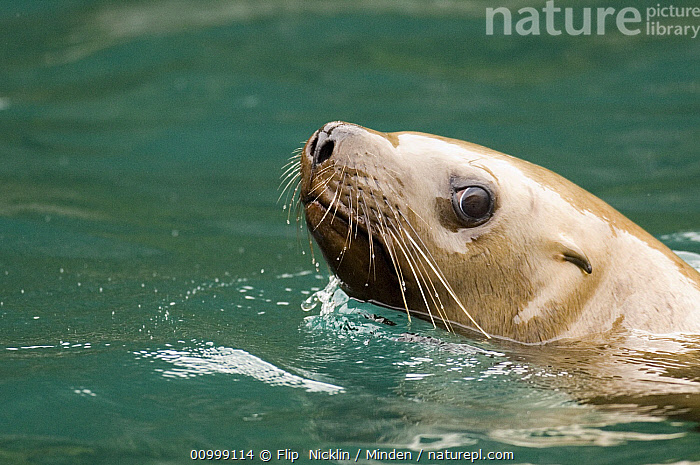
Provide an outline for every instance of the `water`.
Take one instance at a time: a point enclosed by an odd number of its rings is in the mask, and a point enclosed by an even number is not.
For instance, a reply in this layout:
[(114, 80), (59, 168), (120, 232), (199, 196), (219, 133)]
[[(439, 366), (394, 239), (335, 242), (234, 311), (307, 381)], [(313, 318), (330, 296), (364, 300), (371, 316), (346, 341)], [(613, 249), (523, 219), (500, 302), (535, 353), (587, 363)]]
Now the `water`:
[[(341, 449), (353, 454), (369, 450), (432, 451), (512, 452), (516, 463), (667, 463), (700, 459), (698, 424), (684, 417), (667, 418), (642, 407), (616, 408), (579, 402), (576, 395), (594, 382), (594, 376), (569, 364), (552, 349), (532, 350), (445, 333), (393, 311), (346, 300), (331, 287), (314, 309), (302, 310), (303, 303), (329, 283), (326, 268), (313, 266), (305, 233), (286, 223), (287, 214), (277, 202), (280, 169), (294, 149), (325, 121), (343, 119), (381, 130), (419, 130), (469, 140), (548, 166), (599, 195), (675, 249), (700, 253), (699, 77), (700, 45), (688, 38), (627, 37), (614, 34), (597, 37), (485, 37), (483, 2), (455, 2), (133, 1), (65, 2), (4, 1), (0, 14), (0, 462), (16, 464), (189, 463), (191, 450), (219, 449), (253, 451), (287, 449), (301, 453), (307, 463), (309, 450)], [(697, 375), (696, 357), (681, 367)]]

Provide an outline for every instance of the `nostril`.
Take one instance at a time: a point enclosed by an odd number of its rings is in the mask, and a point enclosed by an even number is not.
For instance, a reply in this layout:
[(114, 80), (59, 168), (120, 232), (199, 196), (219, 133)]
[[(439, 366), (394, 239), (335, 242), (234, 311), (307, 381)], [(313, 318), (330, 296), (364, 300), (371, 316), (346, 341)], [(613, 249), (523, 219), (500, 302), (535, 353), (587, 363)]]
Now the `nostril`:
[(320, 165), (331, 157), (334, 149), (334, 141), (329, 139), (325, 139), (324, 141), (316, 144), (314, 152), (314, 161), (315, 165)]

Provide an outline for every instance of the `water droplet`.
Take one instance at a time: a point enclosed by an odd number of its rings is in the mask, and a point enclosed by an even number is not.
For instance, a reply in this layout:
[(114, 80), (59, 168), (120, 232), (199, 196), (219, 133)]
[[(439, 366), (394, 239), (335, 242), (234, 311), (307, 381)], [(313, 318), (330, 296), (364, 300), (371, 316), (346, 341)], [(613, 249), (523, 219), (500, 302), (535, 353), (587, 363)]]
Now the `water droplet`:
[(308, 312), (312, 310), (318, 305), (319, 301), (316, 295), (317, 294), (313, 294), (308, 298), (301, 304), (301, 308), (304, 312)]

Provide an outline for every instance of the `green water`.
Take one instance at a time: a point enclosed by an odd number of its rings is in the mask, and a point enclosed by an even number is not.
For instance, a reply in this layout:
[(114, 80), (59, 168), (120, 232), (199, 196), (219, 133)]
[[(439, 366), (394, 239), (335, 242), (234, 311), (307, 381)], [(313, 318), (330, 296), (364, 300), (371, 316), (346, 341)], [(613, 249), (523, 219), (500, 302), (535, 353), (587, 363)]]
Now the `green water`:
[[(189, 464), (191, 449), (271, 450), (276, 464), (278, 448), (297, 452), (307, 464), (310, 449), (342, 449), (353, 454), (375, 449), (408, 451), (451, 450), (513, 451), (516, 463), (667, 463), (700, 459), (700, 435), (694, 422), (582, 406), (568, 395), (531, 379), (561, 375), (514, 361), (509, 348), (449, 334), (391, 311), (351, 301), (322, 316), (319, 305), (305, 313), (300, 304), (328, 283), (328, 271), (312, 266), (305, 233), (286, 223), (287, 214), (277, 202), (280, 171), (292, 151), (326, 121), (342, 119), (380, 130), (420, 130), (476, 142), (547, 166), (599, 195), (675, 249), (700, 252), (700, 39), (610, 35), (598, 36), (487, 37), (484, 32), (485, 2), (313, 1), (3, 1), (0, 7), (0, 464)], [(398, 323), (391, 327), (367, 317), (375, 313)], [(630, 6), (624, 3), (570, 4), (576, 7)], [(405, 340), (405, 332), (438, 339)], [(463, 344), (479, 345), (488, 352), (474, 352)]]

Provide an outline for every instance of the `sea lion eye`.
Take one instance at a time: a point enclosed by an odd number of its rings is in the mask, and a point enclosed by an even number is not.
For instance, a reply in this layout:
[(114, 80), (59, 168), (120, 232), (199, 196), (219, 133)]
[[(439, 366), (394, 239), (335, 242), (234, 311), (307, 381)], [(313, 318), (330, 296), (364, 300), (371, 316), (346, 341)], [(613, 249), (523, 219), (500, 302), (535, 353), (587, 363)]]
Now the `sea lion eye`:
[(452, 201), (455, 212), (460, 219), (464, 222), (467, 227), (476, 227), (486, 222), (491, 216), (493, 212), (493, 199), (489, 191), (480, 186), (469, 186), (464, 188), (459, 189), (454, 192)]

